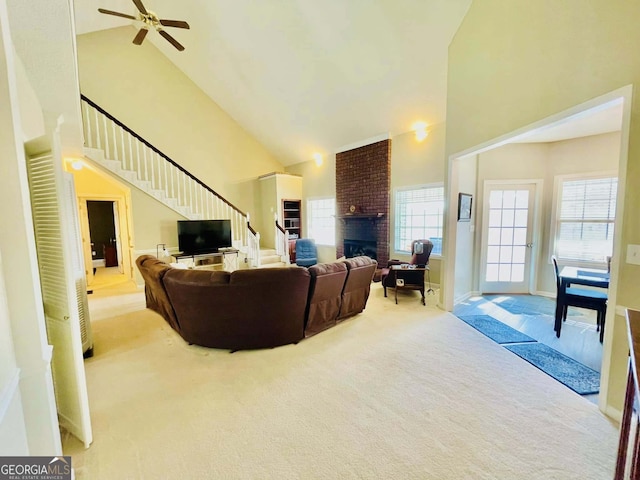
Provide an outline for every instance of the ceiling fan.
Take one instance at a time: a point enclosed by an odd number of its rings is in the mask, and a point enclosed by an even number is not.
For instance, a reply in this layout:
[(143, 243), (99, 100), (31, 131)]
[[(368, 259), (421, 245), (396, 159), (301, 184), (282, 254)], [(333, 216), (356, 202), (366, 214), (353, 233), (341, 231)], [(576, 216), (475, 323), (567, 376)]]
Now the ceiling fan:
[(184, 21), (161, 19), (153, 12), (146, 9), (141, 0), (132, 0), (139, 12), (137, 16), (122, 13), (100, 8), (97, 10), (101, 13), (143, 22), (143, 25), (132, 42), (137, 45), (141, 45), (147, 34), (149, 29), (153, 28), (179, 51), (182, 51), (186, 48), (161, 27), (171, 27), (189, 29), (190, 27), (188, 23)]

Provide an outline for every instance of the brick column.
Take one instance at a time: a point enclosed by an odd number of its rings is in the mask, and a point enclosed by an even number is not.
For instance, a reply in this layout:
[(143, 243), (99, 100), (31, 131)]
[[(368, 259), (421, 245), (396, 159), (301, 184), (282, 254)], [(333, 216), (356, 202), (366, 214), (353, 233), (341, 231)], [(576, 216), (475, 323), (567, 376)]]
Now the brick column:
[[(379, 264), (386, 266), (389, 259), (389, 221), (390, 199), (391, 169), (391, 140), (387, 139), (379, 142), (336, 154), (336, 190), (337, 216), (348, 214), (350, 205), (356, 206), (358, 213), (367, 214), (385, 214), (375, 222), (377, 249), (377, 259)], [(343, 243), (345, 231), (345, 221), (337, 219), (337, 257), (341, 257), (344, 253)]]

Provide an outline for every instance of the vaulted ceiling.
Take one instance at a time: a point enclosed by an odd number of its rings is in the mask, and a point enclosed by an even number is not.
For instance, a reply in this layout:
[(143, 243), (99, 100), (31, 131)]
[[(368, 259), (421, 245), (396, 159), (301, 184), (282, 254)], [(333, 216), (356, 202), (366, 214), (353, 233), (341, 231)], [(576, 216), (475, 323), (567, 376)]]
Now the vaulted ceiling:
[[(409, 131), (414, 122), (421, 121), (432, 125), (445, 122), (447, 58), (448, 47), (472, 0), (326, 0), (322, 1), (300, 0), (180, 0), (142, 0), (145, 7), (164, 19), (183, 20), (190, 24), (190, 30), (165, 29), (186, 48), (180, 53), (155, 32), (149, 32), (144, 42), (150, 41), (219, 105), (286, 165), (310, 160), (313, 153), (332, 154), (343, 146), (384, 134), (393, 135)], [(100, 8), (136, 15), (138, 10), (131, 0), (74, 0), (77, 34), (130, 24), (140, 27), (140, 22), (98, 13)], [(130, 43), (129, 48), (140, 48)]]

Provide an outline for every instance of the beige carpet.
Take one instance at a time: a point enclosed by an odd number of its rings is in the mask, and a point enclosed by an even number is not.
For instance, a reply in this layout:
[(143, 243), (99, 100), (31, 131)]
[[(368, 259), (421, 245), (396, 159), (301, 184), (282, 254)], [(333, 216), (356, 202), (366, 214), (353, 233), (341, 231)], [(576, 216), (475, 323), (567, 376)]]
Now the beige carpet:
[(449, 314), (434, 308), (435, 296), (427, 297), (428, 307), (421, 306), (416, 291), (400, 295), (399, 305), (383, 297), (380, 285), (375, 283), (366, 312), (299, 344), (268, 350), (231, 353), (186, 345), (154, 312), (144, 310), (142, 293), (92, 298), (91, 305), (96, 354), (86, 364), (95, 443), (86, 451), (72, 438), (64, 439), (65, 454), (72, 454), (78, 479), (439, 479), (605, 479), (613, 476), (618, 427), (599, 412), (597, 407)]

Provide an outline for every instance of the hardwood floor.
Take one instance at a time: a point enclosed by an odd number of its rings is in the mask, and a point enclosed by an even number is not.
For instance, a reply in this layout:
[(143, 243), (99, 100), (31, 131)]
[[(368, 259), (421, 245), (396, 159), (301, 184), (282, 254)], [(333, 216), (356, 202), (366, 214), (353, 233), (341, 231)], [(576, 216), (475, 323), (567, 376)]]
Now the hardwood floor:
[[(596, 330), (596, 312), (590, 310), (570, 307), (567, 318), (562, 327), (560, 339), (556, 337), (554, 330), (555, 299), (545, 297), (529, 295), (486, 295), (471, 298), (457, 305), (453, 313), (457, 315), (488, 315), (520, 331), (577, 361), (599, 372), (601, 371), (602, 355), (602, 345), (599, 341), (599, 334)], [(591, 401), (597, 402), (597, 395), (588, 395)]]

